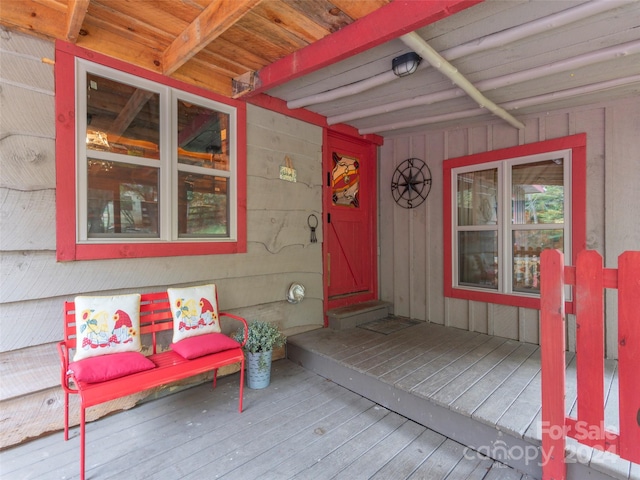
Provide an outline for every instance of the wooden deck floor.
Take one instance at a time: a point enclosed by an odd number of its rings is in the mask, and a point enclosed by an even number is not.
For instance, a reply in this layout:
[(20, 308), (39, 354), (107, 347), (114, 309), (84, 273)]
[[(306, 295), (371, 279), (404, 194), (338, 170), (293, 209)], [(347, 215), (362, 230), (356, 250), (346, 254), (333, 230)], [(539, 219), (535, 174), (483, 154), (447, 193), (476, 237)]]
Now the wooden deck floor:
[[(344, 330), (319, 329), (289, 338), (288, 358), (399, 413), (462, 443), (483, 451), (536, 478), (541, 476), (541, 454), (540, 353), (539, 346), (423, 322), (394, 331), (382, 321), (375, 332), (361, 327)], [(595, 478), (640, 479), (640, 466), (569, 441), (570, 452), (569, 478)], [(606, 426), (618, 429), (617, 361), (606, 361)], [(566, 409), (574, 416), (576, 411), (575, 374), (575, 355), (567, 354), (567, 380)]]
[[(237, 374), (222, 378), (213, 392), (210, 385), (203, 385), (146, 403), (87, 425), (87, 479), (285, 479), (447, 479), (451, 480), (494, 479), (515, 480), (527, 478), (510, 468), (482, 456), (447, 438), (287, 360), (274, 362), (271, 385), (265, 390), (245, 390), (245, 408), (242, 414), (237, 413)], [(5, 479), (78, 479), (79, 439), (76, 427), (69, 441), (64, 443), (61, 432), (0, 452), (0, 478)]]

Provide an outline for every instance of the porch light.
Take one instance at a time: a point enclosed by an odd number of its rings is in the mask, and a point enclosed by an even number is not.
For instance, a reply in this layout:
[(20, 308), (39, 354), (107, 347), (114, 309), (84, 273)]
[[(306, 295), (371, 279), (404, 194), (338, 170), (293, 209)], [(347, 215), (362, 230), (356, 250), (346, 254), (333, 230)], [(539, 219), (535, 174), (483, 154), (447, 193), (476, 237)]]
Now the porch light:
[(410, 75), (416, 71), (422, 59), (417, 53), (412, 51), (407, 53), (400, 56), (396, 57), (392, 60), (392, 69), (395, 75), (399, 77)]

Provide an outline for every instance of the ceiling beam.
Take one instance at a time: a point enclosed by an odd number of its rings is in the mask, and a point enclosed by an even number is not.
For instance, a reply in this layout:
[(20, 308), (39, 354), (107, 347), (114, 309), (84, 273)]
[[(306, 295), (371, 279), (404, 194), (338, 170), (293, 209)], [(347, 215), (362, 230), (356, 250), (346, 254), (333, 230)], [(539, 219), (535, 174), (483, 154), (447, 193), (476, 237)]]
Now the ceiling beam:
[(89, 6), (90, 0), (68, 0), (65, 35), (66, 40), (72, 43), (76, 43)]
[(466, 92), (468, 96), (477, 102), (481, 108), (484, 108), (507, 122), (511, 125), (521, 130), (525, 128), (524, 124), (516, 119), (508, 112), (487, 98), (450, 63), (445, 59), (416, 33), (412, 32), (401, 37), (402, 41), (430, 64), (432, 67), (437, 69), (451, 80), (456, 85)]
[(147, 102), (155, 95), (154, 92), (147, 91), (142, 89), (136, 89), (129, 99), (127, 103), (112, 124), (109, 130), (109, 134), (113, 137), (112, 141), (117, 141), (127, 129)]
[[(481, 91), (486, 91), (505, 87), (559, 73), (568, 71), (630, 55), (640, 54), (640, 40), (637, 40), (580, 55), (567, 59), (504, 75), (475, 82), (476, 88)], [(414, 107), (432, 104), (463, 96), (465, 92), (459, 88), (455, 88), (382, 104), (333, 116), (327, 117), (327, 123), (331, 125), (374, 116)], [(291, 109), (290, 102), (287, 104)]]
[(249, 10), (257, 5), (262, 0), (213, 0), (196, 19), (182, 32), (178, 35), (164, 53), (162, 62), (164, 75), (171, 75), (211, 42), (231, 27), (246, 14)]
[(483, 0), (442, 0), (434, 1), (396, 0), (328, 36), (261, 69), (258, 73), (259, 81), (248, 95), (255, 95), (377, 46), (454, 14), (481, 2)]
[[(502, 107), (506, 110), (516, 110), (530, 107), (534, 107), (561, 100), (566, 100), (583, 95), (623, 87), (635, 87), (636, 91), (640, 91), (640, 75), (636, 75), (567, 89), (504, 103)], [(366, 135), (375, 134), (420, 126), (476, 117), (489, 113), (485, 107), (454, 112), (411, 120), (363, 128), (358, 130), (360, 135)]]

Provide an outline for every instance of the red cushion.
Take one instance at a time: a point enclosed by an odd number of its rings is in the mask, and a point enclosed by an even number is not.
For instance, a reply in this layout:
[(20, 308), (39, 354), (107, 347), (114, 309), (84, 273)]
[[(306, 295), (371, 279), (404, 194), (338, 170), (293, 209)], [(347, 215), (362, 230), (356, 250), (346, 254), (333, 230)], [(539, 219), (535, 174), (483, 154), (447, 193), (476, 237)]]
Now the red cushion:
[(209, 354), (240, 347), (239, 343), (231, 338), (221, 333), (210, 333), (186, 338), (178, 342), (171, 344), (171, 349), (186, 359), (192, 359)]
[(137, 352), (123, 352), (86, 358), (69, 364), (69, 371), (73, 372), (75, 378), (79, 381), (89, 383), (97, 383), (117, 378), (149, 369), (155, 368), (155, 364), (141, 353)]

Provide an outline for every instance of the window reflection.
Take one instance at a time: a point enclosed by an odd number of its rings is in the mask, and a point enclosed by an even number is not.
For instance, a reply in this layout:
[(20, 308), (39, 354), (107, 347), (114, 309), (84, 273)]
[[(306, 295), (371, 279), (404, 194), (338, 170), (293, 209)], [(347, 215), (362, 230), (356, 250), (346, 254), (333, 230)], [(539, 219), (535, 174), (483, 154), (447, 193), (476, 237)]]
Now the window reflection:
[(87, 119), (86, 144), (88, 149), (154, 159), (160, 159), (159, 144), (159, 94), (92, 74), (87, 72)]
[(179, 172), (178, 181), (178, 225), (180, 237), (212, 237), (228, 235), (228, 226), (227, 222), (229, 206), (228, 178)]
[(498, 289), (498, 240), (497, 231), (493, 230), (491, 231), (464, 231), (458, 233), (459, 256), (458, 263), (458, 270), (459, 284), (494, 289)]
[(88, 207), (87, 228), (89, 238), (114, 238), (138, 236), (143, 237), (159, 237), (158, 212), (158, 169), (102, 160), (89, 159), (87, 167), (88, 175)]
[(207, 168), (229, 171), (229, 142), (228, 137), (229, 115), (204, 107), (181, 100), (178, 103), (178, 160), (180, 164), (195, 165)]

